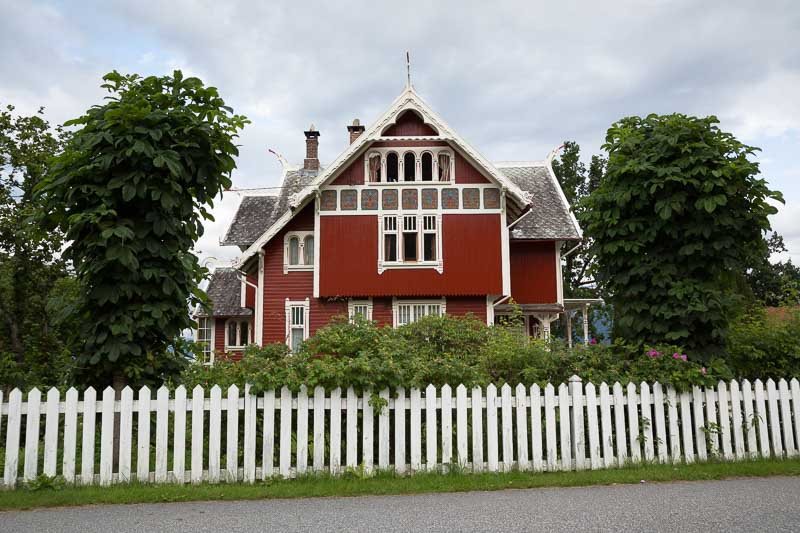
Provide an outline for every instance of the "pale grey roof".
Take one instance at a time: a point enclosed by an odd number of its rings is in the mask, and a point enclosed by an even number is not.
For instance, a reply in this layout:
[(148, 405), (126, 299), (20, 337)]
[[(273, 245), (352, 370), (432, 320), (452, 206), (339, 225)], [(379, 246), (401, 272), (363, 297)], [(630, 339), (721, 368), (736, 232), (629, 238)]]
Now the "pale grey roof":
[[(250, 316), (254, 313), (251, 309), (241, 307), (241, 282), (239, 278), (239, 274), (232, 268), (217, 268), (212, 274), (208, 287), (206, 291), (212, 304), (212, 311), (209, 315), (215, 317), (238, 316)], [(208, 312), (201, 310), (197, 316), (209, 316)]]
[(581, 236), (567, 205), (557, 185), (545, 163), (537, 164), (526, 164), (520, 163), (518, 167), (510, 163), (498, 165), (498, 169), (507, 177), (523, 190), (530, 193), (532, 197), (530, 212), (523, 217), (511, 230), (511, 239), (552, 240), (580, 240)]
[(221, 245), (233, 245), (243, 247), (248, 247), (260, 237), (277, 220), (289, 209), (289, 200), (292, 195), (300, 191), (314, 179), (318, 172), (301, 169), (297, 170), (289, 170), (285, 172), (281, 188), (277, 196), (244, 196), (225, 236), (221, 241)]

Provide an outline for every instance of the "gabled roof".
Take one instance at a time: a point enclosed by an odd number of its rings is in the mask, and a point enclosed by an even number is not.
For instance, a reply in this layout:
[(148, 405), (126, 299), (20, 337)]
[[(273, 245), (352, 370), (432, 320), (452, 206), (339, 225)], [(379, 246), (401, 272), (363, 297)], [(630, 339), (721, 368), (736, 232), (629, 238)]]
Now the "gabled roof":
[(532, 198), (530, 209), (512, 226), (511, 239), (546, 240), (582, 240), (582, 232), (558, 183), (549, 160), (545, 161), (513, 162), (496, 163), (497, 168), (522, 189), (530, 193)]
[(241, 201), (234, 217), (224, 237), (220, 242), (221, 245), (233, 245), (245, 247), (249, 247), (271, 227), (288, 209), (290, 198), (313, 180), (318, 172), (287, 167), (283, 169), (283, 176), (281, 188), (278, 194), (273, 196), (244, 196)]
[(386, 112), (340, 154), (338, 158), (326, 168), (322, 170), (301, 189), (288, 197), (288, 206), (292, 211), (286, 210), (281, 200), (274, 210), (274, 214), (279, 215), (267, 230), (246, 249), (234, 265), (240, 268), (263, 247), (292, 217), (294, 212), (308, 203), (325, 183), (332, 179), (342, 170), (370, 143), (382, 139), (381, 134), (388, 126), (392, 125), (404, 111), (413, 110), (421, 116), (424, 122), (434, 128), (439, 133), (434, 139), (447, 141), (451, 143), (483, 170), (507, 192), (507, 199), (517, 204), (521, 210), (531, 202), (531, 196), (500, 171), (450, 128), (422, 99), (409, 84), (395, 100)]
[(217, 268), (212, 274), (208, 287), (206, 291), (213, 307), (211, 313), (201, 310), (195, 316), (211, 316), (216, 317), (239, 316), (250, 316), (254, 313), (251, 309), (241, 307), (241, 283), (238, 272), (231, 268)]

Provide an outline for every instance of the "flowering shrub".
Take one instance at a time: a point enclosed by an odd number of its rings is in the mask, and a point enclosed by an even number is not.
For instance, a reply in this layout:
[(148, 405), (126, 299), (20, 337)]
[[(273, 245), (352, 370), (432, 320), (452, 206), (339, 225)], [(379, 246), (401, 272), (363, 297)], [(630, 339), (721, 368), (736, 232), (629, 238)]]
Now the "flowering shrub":
[(186, 386), (218, 384), (223, 387), (248, 382), (258, 390), (288, 386), (296, 390), (301, 384), (331, 388), (352, 386), (358, 390), (449, 385), (482, 386), (489, 384), (540, 384), (565, 382), (574, 374), (594, 383), (660, 382), (681, 389), (696, 385), (711, 385), (732, 375), (721, 362), (713, 362), (704, 367), (689, 358), (675, 346), (657, 346), (641, 349), (622, 344), (592, 344), (569, 349), (558, 341), (548, 342), (528, 339), (514, 327), (489, 327), (472, 317), (429, 317), (396, 329), (377, 326), (370, 321), (340, 319), (320, 330), (294, 354), (289, 354), (283, 344), (249, 348), (240, 362), (220, 361), (213, 366), (194, 365), (182, 375)]

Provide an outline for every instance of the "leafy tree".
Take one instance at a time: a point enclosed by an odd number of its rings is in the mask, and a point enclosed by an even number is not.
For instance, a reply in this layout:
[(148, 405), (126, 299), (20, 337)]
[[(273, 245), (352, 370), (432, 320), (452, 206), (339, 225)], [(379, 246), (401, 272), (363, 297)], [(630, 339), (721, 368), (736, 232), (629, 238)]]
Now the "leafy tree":
[(171, 76), (142, 78), (137, 75), (123, 75), (116, 72), (105, 75), (103, 87), (110, 93), (104, 104), (91, 107), (84, 115), (65, 124), (79, 127), (41, 186), (37, 190), (49, 207), (49, 220), (63, 230), (70, 243), (63, 255), (72, 261), (82, 288), (79, 304), (84, 345), (78, 363), (84, 381), (105, 384), (113, 377), (115, 382), (127, 381), (144, 382), (163, 371), (168, 345), (191, 324), (187, 306), (206, 300), (198, 284), (206, 273), (191, 250), (203, 231), (202, 221), (213, 219), (208, 210), (216, 196), (231, 184), (230, 176), (238, 150), (233, 141), (248, 119), (232, 112), (214, 87), (206, 87), (197, 77), (184, 78), (179, 70)]
[[(554, 172), (567, 199), (574, 210), (580, 209), (580, 200), (596, 189), (605, 171), (606, 160), (603, 156), (592, 155), (588, 170), (580, 158), (580, 147), (575, 141), (565, 141), (560, 157), (553, 160), (552, 164)], [(599, 291), (594, 275), (594, 257), (591, 251), (591, 240), (587, 237), (574, 252), (566, 257), (563, 267), (562, 265), (565, 297), (598, 297)]]
[(747, 283), (754, 297), (760, 304), (768, 306), (800, 306), (800, 269), (789, 260), (785, 262), (770, 262), (771, 255), (787, 251), (782, 237), (774, 232), (767, 241), (768, 245), (767, 253), (762, 256), (758, 262), (747, 274)]
[(69, 322), (69, 305), (74, 299), (76, 284), (59, 252), (63, 244), (63, 235), (57, 231), (48, 231), (29, 220), (41, 210), (41, 203), (32, 190), (47, 174), (49, 161), (61, 148), (67, 137), (60, 127), (52, 128), (43, 117), (43, 109), (31, 116), (16, 115), (14, 107), (9, 105), (0, 112), (0, 385), (28, 386), (37, 385), (55, 385), (63, 382), (71, 366), (69, 333), (75, 326)]
[(604, 146), (610, 155), (606, 172), (597, 189), (581, 201), (578, 212), (587, 233), (594, 241), (592, 248), (598, 262), (598, 276), (615, 308), (615, 335), (636, 343), (679, 343), (705, 358), (723, 349), (727, 327), (739, 294), (737, 287), (746, 272), (766, 251), (764, 232), (770, 228), (767, 216), (777, 211), (767, 200), (782, 200), (780, 193), (770, 190), (759, 174), (758, 164), (749, 159), (756, 149), (745, 145), (718, 127), (716, 117), (698, 118), (677, 114), (624, 118), (609, 128)]

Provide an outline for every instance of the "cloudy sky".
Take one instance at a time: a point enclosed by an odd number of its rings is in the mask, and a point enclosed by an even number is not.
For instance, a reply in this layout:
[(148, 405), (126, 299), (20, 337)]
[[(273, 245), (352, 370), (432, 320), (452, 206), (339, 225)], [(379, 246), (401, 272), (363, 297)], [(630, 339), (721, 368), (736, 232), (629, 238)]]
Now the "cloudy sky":
[[(241, 155), (233, 183), (240, 188), (278, 186), (280, 166), (267, 149), (277, 150), (292, 162), (302, 162), (305, 130), (312, 121), (321, 132), (321, 160), (332, 161), (347, 144), (346, 126), (356, 116), (369, 125), (402, 90), (405, 80), (405, 50), (411, 51), (414, 84), (419, 93), (465, 138), (491, 160), (540, 160), (564, 140), (577, 140), (585, 156), (599, 152), (607, 127), (622, 116), (674, 112), (719, 116), (723, 128), (764, 151), (758, 156), (764, 177), (785, 195), (786, 203), (772, 221), (789, 246), (788, 257), (800, 262), (800, 3), (794, 1), (705, 1), (499, 2), (257, 1), (81, 1), (0, 0), (0, 104), (12, 103), (23, 113), (45, 106), (51, 122), (63, 122), (101, 100), (100, 76), (114, 69), (128, 73), (167, 74), (178, 68), (219, 88), (228, 103), (253, 121), (240, 138)], [(214, 209), (218, 222), (209, 225), (198, 251), (220, 262), (230, 260), (237, 251), (217, 245), (241, 198), (230, 192)]]

